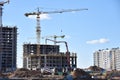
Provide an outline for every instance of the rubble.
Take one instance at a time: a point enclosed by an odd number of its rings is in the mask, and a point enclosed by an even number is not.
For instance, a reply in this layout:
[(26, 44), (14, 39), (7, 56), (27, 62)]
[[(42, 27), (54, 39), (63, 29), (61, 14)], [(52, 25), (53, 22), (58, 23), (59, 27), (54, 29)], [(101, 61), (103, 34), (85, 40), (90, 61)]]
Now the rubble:
[(91, 66), (87, 69), (90, 69), (92, 71), (103, 71), (105, 69), (95, 66)]
[[(83, 69), (78, 68), (70, 73), (71, 74), (65, 75), (51, 75), (53, 74), (49, 75), (44, 75), (43, 72), (42, 74), (40, 70), (30, 70), (23, 68), (19, 68), (21, 69), (18, 69), (15, 71), (11, 73), (7, 76), (9, 79), (17, 79), (15, 80), (20, 79), (29, 79), (27, 80), (32, 79), (36, 79), (47, 80), (51, 80), (55, 79), (59, 80), (63, 80), (63, 78), (69, 76), (70, 75), (76, 80), (93, 80), (91, 77), (91, 75), (83, 70)], [(2, 74), (0, 74), (1, 76), (5, 76)]]
[(42, 77), (42, 75), (40, 71), (38, 70), (34, 71), (36, 70), (30, 70), (23, 68), (19, 69), (18, 69), (9, 76), (9, 78), (16, 77), (20, 78), (25, 77)]

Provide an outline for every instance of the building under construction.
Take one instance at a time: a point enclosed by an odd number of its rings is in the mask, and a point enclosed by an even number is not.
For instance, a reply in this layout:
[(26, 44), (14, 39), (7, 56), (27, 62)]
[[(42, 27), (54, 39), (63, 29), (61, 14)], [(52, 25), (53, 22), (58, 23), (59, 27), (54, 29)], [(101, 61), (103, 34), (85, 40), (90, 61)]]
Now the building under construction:
[(17, 49), (17, 28), (15, 27), (11, 27), (5, 26), (7, 27), (0, 27), (0, 71), (3, 72), (10, 72), (16, 70), (16, 63)]
[[(46, 68), (46, 67), (50, 69), (56, 68), (57, 70), (62, 71), (64, 69), (69, 69), (69, 68), (73, 69), (77, 67), (77, 57), (76, 53), (69, 53), (70, 66), (67, 59), (67, 57), (66, 52), (60, 52), (59, 48), (61, 47), (58, 45), (52, 45), (44, 44), (46, 45), (42, 44), (44, 45), (39, 45), (40, 47), (40, 54), (41, 55), (37, 56), (37, 50), (38, 44), (32, 44), (28, 43), (30, 44), (24, 44), (23, 47), (23, 57), (24, 55), (23, 63), (23, 67), (28, 69), (32, 69), (33, 71), (33, 69)], [(39, 65), (40, 63), (40, 67)]]
[(67, 42), (65, 41), (56, 41), (56, 38), (57, 36), (54, 37), (54, 40), (47, 39), (49, 40), (56, 43), (65, 43), (66, 47), (66, 52), (60, 52), (59, 47), (60, 49), (60, 46), (55, 44), (54, 45), (50, 45), (46, 44), (45, 45), (41, 45), (40, 41), (41, 35), (40, 19), (40, 15), (43, 14), (53, 14), (58, 13), (69, 12), (76, 11), (89, 10), (87, 9), (69, 9), (65, 10), (53, 11), (40, 11), (38, 7), (36, 12), (25, 13), (25, 16), (28, 17), (32, 15), (35, 15), (36, 17), (37, 24), (36, 31), (36, 36), (37, 44), (24, 44), (23, 47), (23, 67), (29, 69), (38, 69), (47, 68), (51, 69), (56, 68), (60, 71), (64, 70), (63, 69), (67, 70), (71, 69), (69, 70), (76, 68), (77, 66), (77, 57), (76, 53), (70, 53), (68, 49)]
[(9, 3), (9, 0), (5, 0), (7, 1), (0, 1), (0, 72), (4, 72), (2, 73), (6, 72), (10, 72), (16, 70), (16, 64), (17, 50), (17, 30), (16, 26), (10, 27), (12, 26), (3, 26), (2, 21), (2, 13), (4, 12), (2, 12), (4, 4)]

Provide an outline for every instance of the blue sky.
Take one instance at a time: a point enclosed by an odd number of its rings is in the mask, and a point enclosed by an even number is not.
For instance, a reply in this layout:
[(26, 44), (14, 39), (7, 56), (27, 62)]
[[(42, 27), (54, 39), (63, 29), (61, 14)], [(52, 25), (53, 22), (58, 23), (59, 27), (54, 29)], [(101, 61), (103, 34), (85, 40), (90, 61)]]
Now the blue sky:
[[(61, 35), (65, 35), (65, 38), (61, 39), (59, 38), (56, 40), (64, 40), (68, 42), (69, 50), (70, 52), (74, 52), (77, 53), (78, 58), (77, 59), (77, 66), (80, 68), (86, 68), (92, 65), (93, 65), (93, 52), (100, 49), (104, 49), (109, 48), (109, 49), (119, 47), (120, 45), (120, 36), (119, 38), (120, 30), (120, 0), (28, 0), (10, 0), (10, 4), (5, 4), (3, 11), (3, 24), (6, 25), (13, 26), (17, 26), (18, 28), (18, 41), (17, 46), (18, 44), (17, 55), (17, 63), (18, 67), (22, 67), (22, 62), (23, 46), (24, 42), (27, 42), (36, 43), (36, 31), (35, 33), (36, 27), (36, 20), (33, 18), (28, 18), (24, 16), (25, 13), (30, 12), (36, 12), (37, 7), (40, 7), (41, 12), (42, 11), (53, 11), (53, 10), (57, 11), (63, 9), (77, 9), (88, 8), (88, 10), (87, 11), (67, 12), (60, 14), (50, 14), (44, 15), (44, 19), (41, 15), (42, 20), (40, 21), (41, 25), (41, 36), (46, 36)], [(60, 43), (61, 47), (61, 52), (66, 51), (64, 45)], [(45, 39), (41, 39), (41, 43), (43, 44)], [(49, 43), (52, 44), (54, 43)]]

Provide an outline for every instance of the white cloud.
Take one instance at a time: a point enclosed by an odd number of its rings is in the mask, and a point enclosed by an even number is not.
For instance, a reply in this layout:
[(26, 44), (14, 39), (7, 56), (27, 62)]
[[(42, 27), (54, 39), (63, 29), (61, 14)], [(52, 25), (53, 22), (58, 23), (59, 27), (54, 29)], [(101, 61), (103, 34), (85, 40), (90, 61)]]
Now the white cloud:
[(102, 39), (95, 40), (91, 40), (86, 42), (88, 44), (101, 44), (109, 42), (109, 40), (104, 38), (100, 38)]
[[(47, 14), (41, 14), (40, 17), (41, 21), (42, 20), (48, 19), (46, 20), (51, 19), (49, 15)], [(34, 19), (36, 19), (36, 15), (30, 15), (29, 18)]]

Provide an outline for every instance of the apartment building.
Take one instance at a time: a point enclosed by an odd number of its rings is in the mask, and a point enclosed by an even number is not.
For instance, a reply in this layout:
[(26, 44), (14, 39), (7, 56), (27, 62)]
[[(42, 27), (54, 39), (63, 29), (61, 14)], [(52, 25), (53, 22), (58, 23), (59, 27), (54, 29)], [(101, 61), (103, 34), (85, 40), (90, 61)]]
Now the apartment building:
[(116, 70), (120, 70), (120, 48), (115, 48), (117, 49), (113, 51), (114, 55), (114, 65), (116, 66), (114, 66)]
[(110, 63), (109, 50), (100, 50), (94, 53), (94, 65), (101, 67), (105, 69), (110, 69)]
[(0, 27), (0, 71), (3, 72), (10, 72), (16, 70), (16, 64), (17, 50), (17, 28), (15, 27), (11, 27), (7, 26), (5, 27)]
[(111, 49), (105, 49), (99, 50), (94, 52), (94, 65), (98, 66), (99, 67), (103, 68), (107, 70), (120, 70), (120, 48), (113, 48)]

